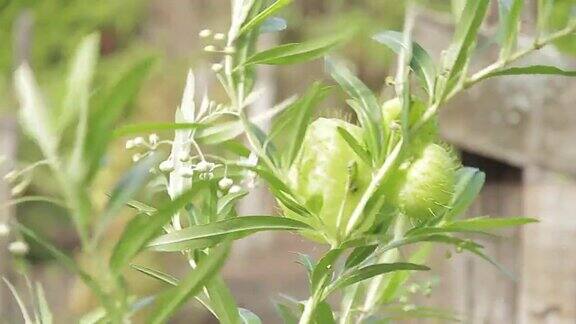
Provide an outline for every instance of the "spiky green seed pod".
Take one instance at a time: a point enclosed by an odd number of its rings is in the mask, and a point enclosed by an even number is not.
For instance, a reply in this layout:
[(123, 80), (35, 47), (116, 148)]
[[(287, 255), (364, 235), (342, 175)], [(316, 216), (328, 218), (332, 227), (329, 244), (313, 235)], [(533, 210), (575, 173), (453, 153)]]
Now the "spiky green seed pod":
[(441, 216), (447, 209), (453, 196), (456, 179), (456, 171), (460, 166), (458, 161), (454, 154), (447, 148), (439, 144), (431, 143), (425, 146), (422, 150), (409, 165), (405, 172), (404, 178), (398, 192), (397, 201), (400, 210), (411, 219), (414, 223), (419, 224), (437, 216)]
[[(318, 216), (321, 221), (316, 224), (326, 237), (336, 238), (343, 233), (352, 212), (369, 183), (371, 179), (371, 173), (369, 168), (353, 151), (338, 132), (338, 127), (345, 129), (360, 141), (362, 137), (362, 129), (356, 126), (341, 120), (321, 118), (313, 122), (307, 130), (301, 149), (289, 171), (290, 186), (303, 200), (307, 208)], [(287, 216), (297, 218), (294, 212), (287, 211)]]

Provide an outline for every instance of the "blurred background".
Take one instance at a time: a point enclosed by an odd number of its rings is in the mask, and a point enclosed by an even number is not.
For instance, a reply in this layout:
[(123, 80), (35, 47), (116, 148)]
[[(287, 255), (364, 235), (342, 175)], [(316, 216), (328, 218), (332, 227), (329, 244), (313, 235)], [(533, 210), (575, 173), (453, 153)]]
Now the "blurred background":
[[(441, 125), (443, 136), (460, 150), (465, 164), (478, 167), (487, 172), (487, 185), (469, 215), (502, 217), (526, 215), (539, 218), (542, 222), (485, 240), (486, 250), (515, 274), (517, 279), (511, 280), (481, 260), (440, 247), (435, 247), (432, 272), (414, 282), (432, 281), (433, 289), (431, 296), (407, 295), (407, 302), (454, 311), (468, 323), (576, 323), (576, 168), (576, 82), (566, 77), (506, 77), (488, 81), (460, 95), (441, 111)], [(229, 18), (229, 2), (224, 0), (0, 0), (0, 152), (7, 160), (0, 167), (2, 176), (21, 161), (31, 162), (38, 159), (39, 153), (21, 133), (16, 122), (16, 106), (12, 86), (12, 72), (23, 60), (31, 63), (48, 102), (60, 102), (64, 86), (64, 75), (74, 48), (82, 37), (94, 31), (101, 33), (101, 57), (94, 87), (101, 87), (113, 81), (116, 74), (140, 58), (151, 56), (157, 58), (154, 70), (126, 119), (131, 122), (171, 121), (180, 99), (188, 68), (194, 69), (201, 87), (223, 97), (209, 69), (210, 56), (202, 51), (206, 43), (197, 36), (200, 30), (209, 28), (216, 32), (226, 32)], [(263, 36), (261, 47), (303, 40), (342, 28), (353, 22), (363, 27), (361, 35), (337, 50), (337, 54), (349, 60), (359, 77), (374, 90), (390, 97), (394, 90), (385, 83), (386, 77), (394, 74), (394, 55), (368, 37), (372, 32), (384, 29), (401, 29), (405, 2), (394, 0), (297, 0), (280, 14), (288, 23), (287, 31)], [(223, 272), (240, 305), (252, 310), (267, 323), (279, 323), (272, 301), (281, 299), (283, 294), (302, 299), (308, 296), (305, 269), (297, 263), (297, 251), (319, 256), (323, 248), (290, 234), (258, 234), (235, 243), (233, 254)], [(26, 271), (44, 286), (57, 323), (71, 323), (73, 318), (92, 309), (94, 302), (88, 290), (35, 245), (25, 259), (12, 258), (6, 251), (7, 238), (0, 238), (0, 273), (22, 287), (26, 285), (19, 272)], [(0, 221), (12, 217), (40, 231), (73, 256), (77, 252), (78, 242), (63, 210), (46, 203), (36, 202), (9, 207), (10, 186), (0, 181)], [(328, 79), (324, 73), (322, 60), (296, 66), (258, 69), (260, 80), (267, 90), (263, 100), (254, 108), (263, 110), (294, 94), (301, 93), (316, 80)], [(452, 9), (461, 1), (431, 0), (424, 3), (417, 22), (415, 39), (438, 59), (451, 38)], [(107, 167), (95, 187), (96, 198), (104, 203), (108, 191), (132, 161), (119, 140), (110, 150)], [(576, 36), (571, 36), (530, 56), (524, 63), (552, 64), (575, 69)], [(472, 69), (484, 66), (498, 58), (494, 37), (498, 16), (497, 4), (494, 0), (490, 16), (484, 27)], [(239, 206), (243, 214), (273, 213), (279, 210), (263, 188), (257, 188)], [(140, 264), (158, 265), (176, 275), (188, 269), (181, 259), (166, 255), (146, 254), (140, 257)], [(19, 323), (21, 316), (7, 289), (3, 285), (0, 289), (0, 323)], [(191, 301), (172, 323), (215, 323), (214, 319)], [(318, 115), (353, 118), (340, 95), (333, 95), (317, 110)], [(137, 272), (129, 272), (130, 284), (140, 295), (151, 294), (161, 288), (159, 283)], [(24, 195), (49, 195), (55, 189), (39, 169)], [(562, 27), (576, 4), (575, 0), (556, 0), (553, 24)], [(535, 1), (526, 0), (522, 32), (530, 36), (535, 16)], [(108, 235), (116, 237), (131, 214), (129, 210)], [(528, 45), (529, 38), (520, 38), (520, 44)], [(443, 322), (439, 320), (418, 320), (415, 322)], [(173, 135), (165, 132), (161, 137), (168, 139)]]

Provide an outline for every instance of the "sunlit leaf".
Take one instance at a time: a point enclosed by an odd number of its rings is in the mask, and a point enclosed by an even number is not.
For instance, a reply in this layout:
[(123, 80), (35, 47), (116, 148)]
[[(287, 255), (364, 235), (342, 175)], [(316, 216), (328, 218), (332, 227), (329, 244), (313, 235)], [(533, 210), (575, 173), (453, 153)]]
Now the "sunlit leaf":
[(292, 2), (294, 0), (278, 0), (260, 12), (254, 17), (249, 21), (244, 24), (240, 30), (239, 35), (243, 35), (261, 25), (275, 14), (280, 10)]
[(310, 228), (306, 224), (287, 218), (272, 216), (242, 216), (206, 224), (187, 227), (187, 228), (162, 235), (151, 241), (148, 246), (150, 249), (158, 251), (178, 251), (186, 249), (195, 249), (213, 246), (224, 240), (231, 239), (237, 239), (256, 232), (262, 231), (285, 230), (300, 230)]

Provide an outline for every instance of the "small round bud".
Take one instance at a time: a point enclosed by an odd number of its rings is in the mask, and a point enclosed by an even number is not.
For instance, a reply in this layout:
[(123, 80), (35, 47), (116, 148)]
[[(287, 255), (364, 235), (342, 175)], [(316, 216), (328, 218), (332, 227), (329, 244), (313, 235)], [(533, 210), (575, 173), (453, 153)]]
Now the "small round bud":
[(188, 167), (182, 167), (180, 170), (180, 172), (181, 176), (185, 178), (189, 178), (193, 177), (194, 171), (192, 168)]
[(213, 37), (214, 39), (215, 40), (224, 40), (226, 36), (224, 35), (226, 34), (220, 33), (216, 33), (216, 35), (215, 33)]
[(18, 175), (18, 172), (15, 170), (13, 170), (9, 172), (4, 176), (5, 181), (12, 182), (17, 179)]
[(231, 186), (228, 192), (233, 194), (242, 191), (242, 187), (238, 185), (234, 185), (232, 186)]
[(0, 237), (4, 237), (8, 235), (10, 232), (10, 226), (8, 224), (4, 223), (0, 223)]
[(408, 297), (406, 295), (402, 295), (398, 298), (398, 302), (403, 304), (408, 302)]
[(149, 140), (150, 144), (155, 145), (157, 144), (159, 140), (159, 136), (155, 133), (149, 135)]
[(196, 165), (195, 170), (203, 173), (211, 171), (213, 168), (213, 163), (207, 162), (209, 161), (202, 160)]
[(10, 253), (17, 256), (21, 256), (26, 255), (29, 251), (29, 247), (27, 243), (23, 241), (13, 241), (8, 245), (8, 249)]
[(143, 156), (139, 153), (137, 153), (132, 156), (132, 161), (134, 162), (138, 162), (142, 157)]
[(223, 65), (219, 63), (216, 63), (212, 65), (211, 68), (214, 72), (219, 72), (223, 69)]
[(402, 309), (404, 312), (408, 312), (416, 310), (416, 306), (413, 304), (407, 304), (409, 305), (405, 305)]
[(230, 188), (234, 183), (232, 179), (225, 177), (221, 179), (220, 179), (218, 183), (219, 188), (224, 191)]
[(214, 52), (216, 51), (216, 47), (212, 45), (207, 45), (209, 46), (205, 46), (204, 49), (205, 52)]
[(235, 52), (235, 48), (231, 46), (226, 46), (223, 50), (224, 53), (227, 54), (234, 54)]
[(209, 29), (203, 29), (205, 30), (201, 30), (198, 35), (202, 38), (206, 38), (210, 36), (211, 34), (212, 36), (212, 31)]
[(140, 137), (137, 137), (133, 139), (133, 142), (134, 146), (139, 146), (144, 145), (145, 141), (144, 142), (144, 138)]
[(130, 140), (127, 140), (125, 144), (125, 148), (128, 150), (133, 149), (135, 145), (134, 146), (134, 142), (131, 138)]
[(170, 172), (174, 170), (174, 162), (170, 159), (163, 161), (159, 164), (159, 167), (160, 171), (165, 172)]

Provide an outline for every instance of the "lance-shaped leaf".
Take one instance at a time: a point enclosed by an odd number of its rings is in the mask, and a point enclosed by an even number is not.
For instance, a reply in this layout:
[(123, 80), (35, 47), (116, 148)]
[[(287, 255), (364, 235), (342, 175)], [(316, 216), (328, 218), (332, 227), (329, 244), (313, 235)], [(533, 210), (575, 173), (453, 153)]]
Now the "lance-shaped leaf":
[(196, 249), (210, 247), (228, 239), (235, 240), (256, 232), (263, 231), (292, 230), (298, 230), (309, 229), (309, 226), (301, 222), (287, 218), (272, 216), (243, 216), (224, 220), (203, 225), (192, 226), (181, 230), (162, 235), (151, 241), (148, 245), (150, 249), (158, 251), (179, 251), (189, 249)]
[(190, 189), (158, 210), (150, 216), (137, 216), (126, 226), (122, 235), (114, 248), (110, 261), (110, 267), (114, 274), (118, 274), (124, 266), (128, 264), (131, 260), (154, 236), (166, 223), (168, 223), (172, 216), (187, 204), (205, 187), (205, 183), (198, 183)]
[(576, 77), (576, 71), (572, 70), (565, 70), (554, 66), (540, 65), (535, 65), (531, 66), (517, 67), (504, 68), (487, 74), (478, 80), (483, 80), (488, 78), (500, 76), (523, 75), (555, 75), (571, 77)]
[(431, 269), (425, 266), (411, 263), (397, 262), (399, 263), (385, 263), (370, 265), (353, 271), (340, 277), (332, 284), (328, 288), (326, 292), (326, 296), (335, 291), (361, 281), (372, 278), (376, 276), (391, 272), (397, 271), (412, 270), (425, 271)]
[(224, 244), (213, 250), (209, 257), (203, 258), (196, 268), (190, 272), (184, 279), (179, 282), (178, 286), (172, 288), (160, 295), (155, 304), (154, 310), (149, 318), (148, 323), (154, 324), (165, 323), (173, 313), (189, 299), (197, 294), (218, 272), (223, 265), (229, 250), (229, 244)]
[(502, 44), (499, 58), (504, 60), (508, 58), (516, 46), (518, 33), (521, 22), (520, 16), (523, 6), (524, 0), (498, 0), (499, 7), (500, 21)]
[(457, 171), (457, 180), (454, 195), (450, 204), (450, 208), (444, 217), (450, 220), (466, 211), (473, 201), (475, 200), (484, 184), (485, 180), (485, 174), (477, 168), (465, 167)]
[(260, 12), (250, 20), (244, 24), (240, 30), (239, 34), (240, 36), (245, 34), (259, 26), (268, 21), (271, 16), (275, 14), (280, 10), (292, 2), (294, 0), (277, 0), (272, 4), (268, 7)]
[[(430, 55), (417, 43), (413, 41), (412, 48), (412, 57), (410, 63), (410, 67), (417, 75), (425, 89), (430, 94), (434, 93), (434, 86), (436, 74), (436, 69)], [(378, 42), (385, 45), (391, 49), (396, 53), (400, 53), (403, 48), (406, 49), (408, 48), (403, 40), (403, 34), (400, 32), (388, 30), (375, 34), (372, 38)]]
[(255, 54), (246, 60), (245, 65), (263, 64), (270, 65), (277, 65), (292, 64), (312, 60), (321, 57), (331, 49), (346, 40), (353, 33), (349, 32), (344, 32), (336, 35), (308, 41), (301, 43), (293, 43), (281, 45)]

